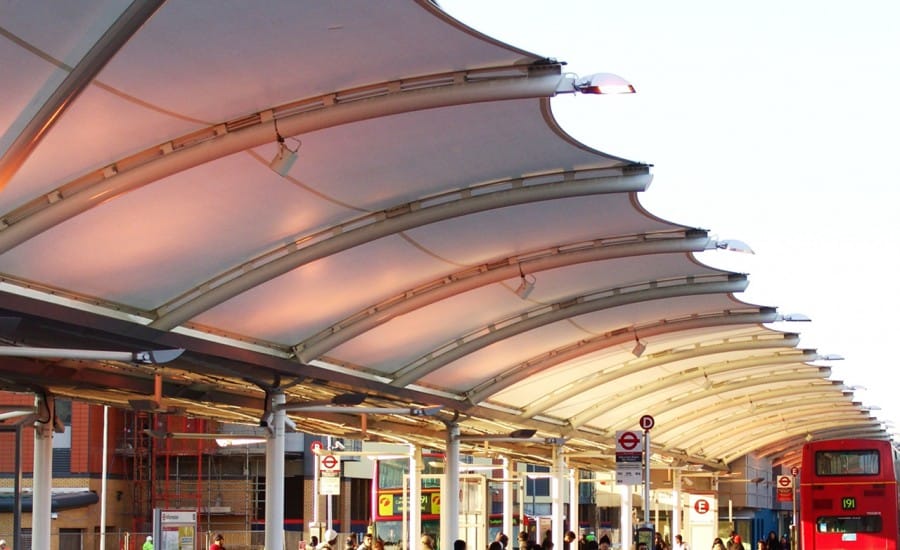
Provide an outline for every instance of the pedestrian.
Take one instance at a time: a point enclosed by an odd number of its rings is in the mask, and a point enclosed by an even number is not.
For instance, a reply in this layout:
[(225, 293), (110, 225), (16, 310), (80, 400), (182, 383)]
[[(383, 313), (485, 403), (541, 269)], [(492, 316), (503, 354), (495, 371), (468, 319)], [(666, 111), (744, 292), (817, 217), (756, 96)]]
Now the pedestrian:
[(224, 538), (222, 534), (218, 532), (215, 536), (211, 545), (210, 544), (209, 550), (225, 550), (224, 542)]
[(663, 538), (661, 533), (657, 531), (654, 533), (653, 550), (668, 550), (668, 546)]
[(564, 550), (576, 550), (572, 548), (572, 544), (576, 539), (576, 534), (571, 530), (566, 532), (563, 539), (564, 545)]
[(765, 542), (765, 550), (783, 550), (781, 543), (776, 534), (775, 531), (770, 531)]
[(726, 550), (743, 550), (742, 540), (740, 534), (736, 530), (732, 530), (730, 537), (728, 546)]
[(552, 541), (552, 531), (549, 529), (545, 531), (544, 537), (541, 543), (542, 550), (553, 550), (554, 543)]
[(524, 530), (519, 532), (517, 537), (518, 543), (518, 548), (521, 550), (527, 550), (529, 547), (529, 537), (527, 531)]
[(502, 532), (498, 532), (497, 536), (496, 534), (495, 540), (501, 543), (503, 550), (506, 550), (509, 543), (509, 538), (506, 534)]
[(373, 534), (370, 528), (364, 535), (362, 545), (357, 550), (373, 550)]
[(322, 542), (315, 548), (318, 550), (336, 550), (338, 534), (335, 530), (331, 529), (327, 529), (324, 534)]
[(454, 545), (453, 546), (454, 550), (467, 550), (467, 542), (461, 539), (458, 539), (454, 541)]
[(713, 540), (712, 550), (726, 550), (725, 546), (721, 538), (717, 537)]
[(7, 550), (8, 546), (6, 541), (2, 539), (0, 539), (0, 550)]
[[(145, 540), (145, 541), (142, 546), (142, 550), (153, 550), (154, 548), (152, 536), (148, 535)], [(1, 550), (6, 547), (4, 545), (0, 545), (0, 550)]]
[(608, 535), (605, 534), (600, 537), (599, 541), (599, 550), (609, 550), (611, 546), (611, 541)]
[(345, 546), (345, 550), (356, 550), (357, 546), (356, 542), (355, 535), (352, 534), (347, 537)]
[(690, 550), (689, 546), (683, 539), (682, 534), (675, 535), (675, 542), (673, 545), (673, 550)]
[(379, 537), (379, 538), (374, 541), (373, 544), (373, 549), (376, 550), (385, 550), (385, 544), (384, 540)]
[(314, 535), (312, 535), (310, 539), (309, 548), (313, 549), (314, 550), (318, 547), (319, 541), (318, 537)]
[(420, 541), (420, 550), (435, 550), (435, 541), (433, 537), (429, 534), (422, 534)]
[(503, 550), (503, 547), (501, 542), (496, 540), (492, 541), (488, 548), (488, 550)]

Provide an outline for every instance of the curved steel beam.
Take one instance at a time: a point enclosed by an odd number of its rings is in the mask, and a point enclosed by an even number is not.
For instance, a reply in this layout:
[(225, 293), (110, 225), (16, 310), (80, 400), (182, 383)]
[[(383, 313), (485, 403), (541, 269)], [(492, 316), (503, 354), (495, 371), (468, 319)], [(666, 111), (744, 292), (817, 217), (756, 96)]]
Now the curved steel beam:
[(631, 304), (674, 297), (739, 292), (746, 288), (747, 283), (746, 276), (739, 274), (726, 274), (683, 278), (663, 282), (653, 282), (629, 288), (605, 290), (573, 298), (563, 302), (541, 306), (473, 332), (404, 366), (393, 374), (392, 386), (403, 387), (448, 364), (489, 345), (522, 333), (562, 320), (593, 312)]
[(0, 158), (0, 192), (7, 185), (61, 116), (80, 94), (128, 41), (159, 8), (166, 0), (136, 0), (131, 3), (71, 70), (62, 82), (45, 101), (20, 132)]
[(717, 452), (724, 452), (728, 449), (735, 449), (732, 453), (722, 455), (722, 459), (727, 463), (752, 452), (756, 449), (782, 439), (789, 438), (798, 433), (804, 433), (821, 429), (839, 428), (840, 427), (864, 429), (873, 425), (871, 420), (860, 419), (856, 422), (836, 422), (832, 420), (818, 420), (811, 422), (804, 420), (798, 421), (799, 425), (784, 428), (782, 433), (771, 433), (773, 429), (780, 429), (776, 427), (764, 427), (762, 433), (758, 431), (754, 433), (741, 434), (748, 443), (744, 445), (716, 446), (717, 451), (708, 451), (717, 456)]
[(735, 450), (733, 456), (742, 456), (758, 448), (762, 448), (780, 440), (789, 438), (801, 433), (805, 434), (811, 432), (841, 430), (865, 429), (876, 426), (876, 420), (860, 413), (857, 418), (849, 418), (844, 414), (840, 414), (840, 421), (830, 418), (818, 418), (812, 419), (804, 418), (786, 423), (782, 426), (764, 426), (751, 431), (741, 433), (743, 441), (753, 442), (741, 447), (710, 440), (712, 447), (706, 451), (713, 452), (724, 452), (730, 448)]
[[(812, 402), (816, 403), (826, 400), (833, 403), (844, 401), (852, 404), (852, 400), (837, 389), (829, 385), (812, 386), (788, 387), (760, 394), (743, 396), (724, 402), (718, 402), (695, 410), (687, 415), (678, 417), (665, 424), (675, 426), (662, 431), (658, 434), (676, 446), (680, 447), (685, 446), (676, 440), (681, 437), (687, 437), (695, 430), (710, 431), (712, 425), (726, 420), (731, 420), (736, 415), (743, 415), (748, 408), (755, 416), (759, 411), (766, 412), (776, 407), (781, 408), (794, 406), (795, 400), (785, 402), (784, 397), (799, 397), (803, 402), (798, 406), (805, 406)], [(690, 423), (703, 422), (699, 427), (691, 427)], [(800, 397), (807, 394), (813, 394), (818, 397)], [(771, 401), (777, 401), (776, 405), (766, 404)], [(654, 416), (660, 414), (654, 411)]]
[(367, 307), (294, 346), (294, 351), (299, 361), (308, 362), (357, 336), (397, 317), (456, 295), (494, 283), (547, 270), (589, 262), (654, 254), (701, 251), (707, 248), (710, 241), (705, 230), (678, 230), (676, 231), (597, 239), (586, 242), (571, 243), (522, 254), (486, 264), (470, 267), (406, 291), (372, 306)]
[[(713, 365), (690, 369), (690, 372), (681, 371), (670, 373), (631, 391), (626, 391), (619, 397), (604, 401), (601, 406), (593, 405), (569, 418), (568, 422), (571, 427), (576, 429), (588, 422), (607, 413), (628, 402), (654, 393), (672, 386), (673, 383), (682, 383), (705, 378), (706, 376), (746, 369), (754, 371), (758, 369), (764, 372), (766, 368), (795, 363), (804, 363), (818, 359), (818, 354), (812, 350), (797, 350), (795, 351), (783, 352), (718, 363)], [(810, 370), (818, 368), (807, 366)]]
[[(766, 441), (771, 442), (785, 437), (784, 433), (779, 435), (779, 430), (793, 432), (813, 423), (818, 426), (842, 426), (853, 425), (856, 421), (848, 416), (846, 412), (837, 411), (830, 413), (820, 414), (812, 420), (805, 415), (798, 415), (791, 418), (777, 419), (748, 431), (743, 431), (719, 441), (710, 436), (711, 448), (707, 449), (702, 445), (698, 445), (693, 451), (698, 454), (711, 453), (718, 457), (720, 453), (729, 453), (725, 458), (733, 459), (754, 451), (760, 442)], [(737, 449), (743, 450), (742, 454), (737, 454)]]
[[(523, 179), (509, 180), (481, 186), (483, 194), (471, 195), (472, 187), (374, 213), (302, 238), (257, 257), (202, 284), (158, 309), (159, 317), (149, 326), (163, 330), (168, 330), (215, 306), (252, 288), (311, 262), (366, 243), (413, 228), (474, 213), (528, 203), (571, 197), (613, 193), (627, 193), (645, 189), (651, 179), (645, 168), (642, 175), (623, 176), (621, 170), (611, 170), (615, 175), (577, 179), (575, 173), (568, 172), (557, 175), (557, 179), (543, 182), (530, 181), (523, 185)], [(447, 200), (447, 195), (452, 195), (456, 200)]]
[(691, 451), (709, 440), (726, 439), (732, 435), (739, 436), (749, 430), (754, 430), (762, 426), (772, 426), (780, 422), (790, 421), (800, 418), (814, 418), (819, 419), (831, 416), (848, 416), (852, 413), (860, 412), (858, 407), (850, 403), (842, 403), (838, 404), (833, 401), (829, 403), (817, 403), (803, 406), (793, 405), (788, 408), (782, 407), (773, 407), (767, 411), (755, 411), (750, 415), (737, 419), (732, 416), (726, 420), (718, 421), (709, 426), (705, 426), (693, 431), (691, 435), (682, 437), (675, 441), (668, 441), (671, 445)]
[[(787, 440), (780, 440), (763, 448), (753, 451), (755, 455), (761, 458), (773, 458), (773, 465), (792, 463), (799, 465), (802, 446), (813, 438), (812, 433), (808, 434), (799, 434)], [(864, 439), (890, 439), (881, 427), (868, 429), (848, 428), (839, 428), (832, 430), (816, 430), (814, 439), (818, 440), (825, 439), (845, 438)]]
[[(797, 391), (825, 391), (832, 384), (827, 378), (830, 374), (830, 368), (820, 366), (818, 372), (806, 373), (790, 373), (766, 379), (751, 378), (747, 379), (726, 381), (715, 384), (703, 394), (708, 397), (730, 393), (735, 391), (778, 383), (782, 384), (790, 382), (809, 382), (802, 388), (793, 388)], [(651, 412), (654, 416), (659, 417), (682, 408), (692, 412), (696, 410), (696, 398), (692, 396), (684, 396), (667, 402), (654, 405)], [(610, 428), (623, 429), (632, 425), (632, 420), (627, 424), (621, 421)], [(657, 434), (664, 434), (665, 432), (661, 425), (653, 430), (657, 430)], [(733, 399), (747, 399), (746, 394)], [(769, 390), (776, 393), (783, 390)]]
[(275, 120), (281, 136), (293, 136), (358, 121), (421, 110), (474, 103), (527, 98), (553, 97), (561, 78), (559, 65), (525, 66), (514, 66), (435, 74), (327, 94), (290, 103), (265, 111), (202, 129), (150, 148), (72, 181), (0, 217), (0, 253), (5, 252), (56, 225), (125, 193), (204, 163), (265, 144), (276, 141)]
[[(613, 372), (595, 372), (567, 384), (563, 387), (538, 398), (525, 406), (522, 416), (528, 419), (544, 413), (549, 409), (594, 387), (609, 383), (621, 377), (627, 376), (646, 369), (689, 359), (730, 352), (777, 348), (794, 348), (799, 342), (799, 337), (795, 334), (782, 334), (774, 333), (771, 337), (732, 341), (728, 340), (717, 344), (698, 345), (689, 349), (679, 350), (671, 350), (635, 359), (622, 365), (618, 364)], [(617, 335), (612, 343), (608, 337), (598, 337), (588, 340), (603, 342), (603, 346), (595, 346), (587, 345), (578, 347), (579, 354), (549, 352), (547, 362), (558, 364), (609, 346), (625, 343), (633, 340), (633, 331), (628, 331)], [(688, 328), (678, 323), (657, 323), (658, 328), (665, 328), (667, 333), (697, 328), (695, 319), (684, 321)], [(639, 331), (643, 337), (649, 336), (652, 332), (643, 328)], [(750, 318), (760, 318), (757, 314)]]

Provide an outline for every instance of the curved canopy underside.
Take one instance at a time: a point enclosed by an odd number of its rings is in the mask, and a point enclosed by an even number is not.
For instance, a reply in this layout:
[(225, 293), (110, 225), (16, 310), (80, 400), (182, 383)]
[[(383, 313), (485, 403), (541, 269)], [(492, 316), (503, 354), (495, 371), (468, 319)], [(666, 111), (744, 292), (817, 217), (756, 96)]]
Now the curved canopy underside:
[[(796, 463), (798, 446), (810, 438), (842, 436), (888, 437), (880, 425), (830, 373), (815, 350), (797, 349), (799, 337), (766, 326), (785, 319), (772, 308), (743, 303), (733, 296), (747, 286), (746, 276), (704, 266), (694, 254), (724, 248), (703, 230), (674, 224), (649, 214), (638, 201), (652, 178), (648, 166), (603, 154), (572, 140), (554, 122), (550, 98), (576, 90), (557, 62), (495, 41), (461, 25), (427, 1), (272, 2), (262, 11), (247, 3), (145, 3), (141, 11), (122, 2), (98, 0), (71, 6), (33, 1), (0, 6), (0, 55), (9, 78), (0, 90), (0, 303), (4, 344), (112, 350), (182, 347), (187, 353), (161, 368), (80, 357), (6, 358), (0, 365), (0, 389), (47, 393), (126, 407), (154, 395), (154, 375), (162, 377), (161, 410), (256, 424), (273, 391), (286, 391), (290, 403), (318, 404), (350, 391), (365, 393), (370, 407), (441, 405), (439, 416), (427, 418), (321, 409), (290, 414), (303, 431), (335, 435), (377, 437), (443, 448), (446, 422), (457, 421), (465, 435), (502, 435), (519, 428), (534, 428), (542, 438), (564, 438), (574, 465), (608, 467), (617, 430), (636, 429), (641, 414), (655, 416), (654, 447), (658, 460), (725, 468), (728, 462), (754, 451), (779, 463)], [(541, 442), (497, 443), (497, 448), (537, 460), (551, 453)], [(297, 160), (283, 176), (268, 166), (273, 157), (297, 151)]]

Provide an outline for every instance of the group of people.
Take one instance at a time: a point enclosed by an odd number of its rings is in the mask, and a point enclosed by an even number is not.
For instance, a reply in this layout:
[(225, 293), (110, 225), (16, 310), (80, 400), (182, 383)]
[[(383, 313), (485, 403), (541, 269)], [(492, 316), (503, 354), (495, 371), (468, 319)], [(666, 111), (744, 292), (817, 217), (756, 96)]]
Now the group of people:
[(303, 541), (300, 544), (300, 550), (384, 550), (385, 544), (381, 538), (375, 538), (371, 530), (367, 531), (363, 538), (361, 543), (357, 543), (356, 535), (352, 534), (347, 536), (345, 540), (344, 547), (340, 548), (339, 540), (339, 535), (334, 529), (327, 529), (323, 535), (323, 540), (320, 542), (317, 536), (312, 536), (308, 544)]
[[(223, 534), (219, 533), (213, 537), (213, 541), (210, 545), (209, 550), (225, 550)], [(142, 546), (142, 550), (154, 550), (154, 544), (152, 535), (148, 535), (145, 540)], [(4, 550), (6, 545), (0, 545), (0, 550)]]
[(790, 545), (785, 535), (780, 540), (774, 531), (770, 531), (766, 539), (757, 541), (757, 550), (790, 550)]

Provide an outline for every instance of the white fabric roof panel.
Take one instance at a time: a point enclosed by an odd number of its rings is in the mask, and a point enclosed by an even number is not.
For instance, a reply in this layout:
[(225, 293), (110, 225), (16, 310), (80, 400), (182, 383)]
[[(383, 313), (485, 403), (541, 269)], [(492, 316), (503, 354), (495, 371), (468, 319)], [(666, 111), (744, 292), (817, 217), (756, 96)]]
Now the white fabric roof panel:
[[(637, 194), (650, 184), (649, 167), (594, 151), (566, 135), (553, 119), (549, 97), (572, 88), (558, 63), (495, 41), (457, 23), (427, 1), (269, 2), (264, 10), (243, 2), (165, 3), (104, 63), (86, 55), (126, 5), (94, 1), (74, 12), (42, 2), (0, 6), (0, 61), (19, 75), (0, 92), (0, 201), (0, 309), (17, 323), (6, 343), (122, 347), (170, 344), (189, 351), (168, 367), (164, 397), (198, 415), (253, 421), (265, 407), (263, 391), (282, 386), (292, 400), (316, 400), (354, 389), (381, 403), (442, 404), (444, 420), (456, 417), (465, 433), (531, 427), (546, 436), (569, 438), (570, 451), (609, 447), (614, 430), (632, 428), (640, 414), (657, 414), (659, 456), (721, 468), (737, 454), (776, 444), (752, 430), (766, 424), (792, 444), (778, 451), (789, 458), (804, 420), (832, 405), (837, 413), (812, 426), (811, 433), (871, 433), (864, 413), (820, 367), (806, 364), (821, 357), (795, 350), (798, 338), (762, 327), (779, 318), (774, 309), (742, 303), (733, 296), (747, 285), (746, 277), (703, 266), (692, 253), (716, 246), (706, 232), (659, 219), (639, 205)], [(0, 364), (0, 388), (51, 392), (121, 406), (146, 392), (146, 373), (123, 367), (126, 378), (112, 378), (103, 364), (44, 364), (39, 378), (21, 361)], [(72, 68), (87, 65), (98, 72), (45, 134), (26, 135), (31, 119)], [(423, 418), (414, 426), (389, 416), (369, 420), (370, 431), (435, 447), (445, 438), (444, 423)], [(303, 429), (335, 435), (358, 436), (358, 416), (292, 416)], [(286, 178), (269, 169), (280, 133), (299, 156)], [(707, 425), (718, 434), (718, 447), (700, 446), (697, 436)], [(511, 444), (507, 450), (539, 459), (549, 450)], [(515, 294), (523, 276), (535, 286), (525, 300)], [(647, 347), (639, 358), (631, 354), (637, 338)], [(23, 136), (36, 146), (22, 152)]]

